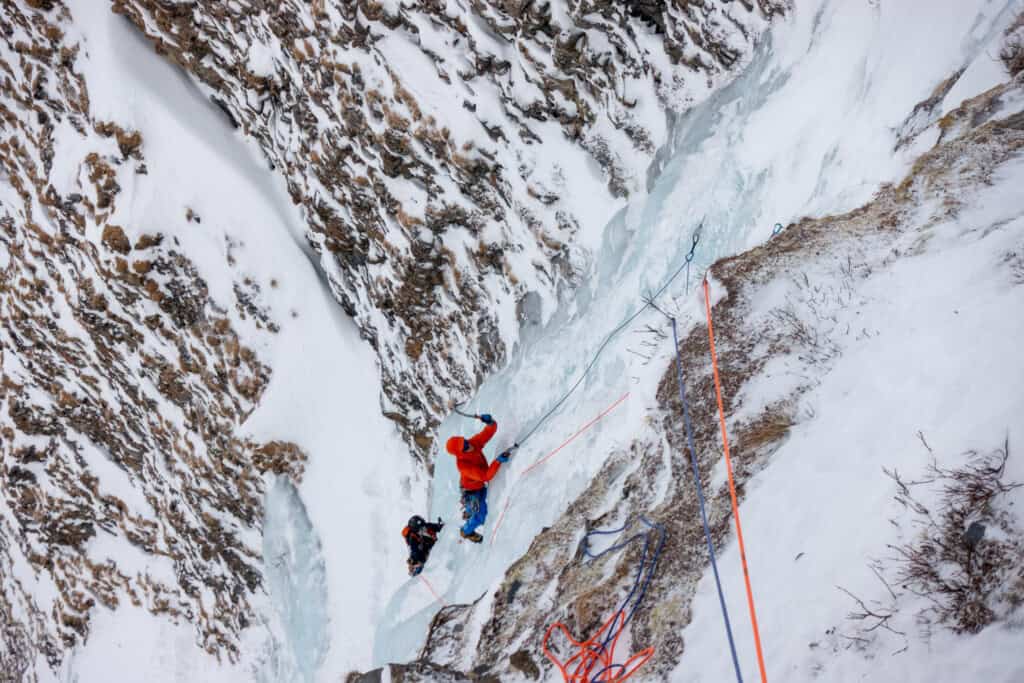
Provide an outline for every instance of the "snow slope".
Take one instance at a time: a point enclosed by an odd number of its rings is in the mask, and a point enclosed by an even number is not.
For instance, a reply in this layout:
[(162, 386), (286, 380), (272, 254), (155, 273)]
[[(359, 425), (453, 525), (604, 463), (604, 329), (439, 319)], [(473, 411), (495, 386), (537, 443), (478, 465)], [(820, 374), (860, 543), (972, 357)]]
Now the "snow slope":
[[(249, 278), (258, 284), (271, 318), (280, 324), (280, 332), (255, 347), (259, 356), (274, 372), (261, 404), (241, 429), (260, 439), (290, 439), (310, 455), (299, 495), (283, 480), (268, 488), (264, 526), (268, 625), (250, 636), (250, 661), (243, 661), (233, 673), (225, 667), (209, 673), (214, 661), (189, 642), (188, 628), (120, 612), (98, 622), (86, 645), (65, 662), (66, 680), (93, 680), (117, 652), (117, 680), (195, 680), (197, 671), (221, 679), (310, 680), (319, 663), (336, 672), (368, 664), (372, 634), (365, 625), (373, 622), (381, 599), (375, 588), (383, 575), (396, 582), (404, 569), (403, 549), (392, 542), (414, 505), (394, 505), (395, 499), (423, 500), (411, 459), (379, 407), (380, 382), (373, 355), (337, 305), (311, 263), (298, 216), (281, 183), (180, 70), (163, 61), (125, 20), (86, 1), (72, 2), (73, 24), (84, 44), (84, 65), (95, 114), (141, 130), (149, 172), (128, 188), (116, 222), (143, 231), (152, 226), (179, 241), (184, 252), (194, 257), (216, 301), (233, 302), (233, 283)], [(233, 316), (240, 330), (253, 330), (254, 321)], [(201, 222), (187, 221), (186, 210), (191, 209)]]
[[(798, 412), (815, 416), (799, 422), (767, 468), (754, 479), (740, 510), (770, 680), (847, 680), (1018, 681), (1024, 679), (1024, 662), (1015, 646), (1024, 622), (1021, 615), (971, 636), (957, 636), (942, 627), (925, 636), (917, 613), (930, 603), (903, 590), (892, 577), (894, 545), (913, 540), (918, 528), (907, 511), (894, 500), (898, 487), (881, 469), (897, 470), (909, 481), (922, 479), (933, 455), (940, 467), (962, 467), (968, 451), (991, 452), (1010, 440), (1007, 481), (1024, 481), (1024, 461), (1015, 445), (1024, 433), (1024, 367), (1016, 343), (1024, 332), (1024, 290), (1000, 261), (1024, 242), (1024, 160), (1017, 159), (1006, 166), (957, 218), (935, 227), (924, 253), (900, 260), (856, 289), (854, 297), (867, 303), (839, 313), (839, 325), (864, 326), (867, 335), (842, 343), (840, 357), (817, 387), (801, 397)], [(687, 681), (726, 681), (733, 676), (713, 582), (706, 575), (698, 587), (693, 620), (684, 632), (687, 650), (672, 680)], [(758, 679), (737, 546), (733, 538), (718, 558), (745, 679)], [(890, 569), (889, 580), (901, 598), (889, 628), (866, 633), (845, 616), (858, 605), (838, 589), (839, 585), (882, 611), (890, 605), (886, 588), (868, 567), (876, 558)], [(1024, 501), (1024, 490), (1017, 489), (1006, 502), (1019, 510)], [(928, 491), (927, 504), (935, 503), (936, 491)], [(777, 305), (769, 294), (762, 306)]]

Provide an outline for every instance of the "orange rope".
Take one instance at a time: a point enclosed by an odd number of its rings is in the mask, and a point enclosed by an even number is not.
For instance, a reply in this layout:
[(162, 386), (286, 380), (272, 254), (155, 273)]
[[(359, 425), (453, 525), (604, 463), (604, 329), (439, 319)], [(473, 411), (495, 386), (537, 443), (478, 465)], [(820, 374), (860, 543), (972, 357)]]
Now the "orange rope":
[(505, 504), (497, 520), (494, 532), (492, 534), (491, 541), (490, 545), (493, 547), (497, 533), (501, 526), (504, 517), (510, 504), (511, 497), (506, 499)]
[[(557, 622), (550, 625), (545, 634), (542, 644), (543, 654), (559, 669), (565, 683), (591, 683), (590, 674), (600, 663), (603, 674), (599, 673), (601, 680), (613, 683), (620, 683), (628, 679), (653, 656), (655, 649), (651, 646), (636, 653), (621, 665), (621, 675), (614, 675), (610, 669), (614, 664), (614, 650), (624, 627), (625, 615), (621, 610), (614, 613), (590, 639), (582, 642), (575, 639), (563, 623)], [(563, 663), (548, 649), (548, 640), (555, 629), (559, 629), (578, 651)], [(597, 640), (609, 629), (617, 629), (609, 647), (603, 647)], [(578, 660), (570, 674), (569, 668)], [(621, 619), (623, 624), (616, 623)]]
[[(556, 448), (542, 458), (525, 469), (520, 476), (516, 483), (534, 469), (549, 460), (561, 450), (610, 413), (630, 396), (630, 392), (626, 392), (617, 400), (593, 419), (580, 428), (575, 433)], [(509, 496), (496, 523), (495, 528), (491, 536), (491, 545), (493, 546), (503, 520), (511, 501), (511, 496)]]
[(539, 460), (528, 467), (520, 476), (521, 478), (537, 467), (551, 458), (566, 446), (611, 412), (630, 396), (628, 391), (616, 401), (588, 423), (583, 426), (575, 433), (555, 449)]
[(715, 347), (708, 282), (706, 277), (703, 284), (704, 289), (710, 347), (716, 396), (725, 456), (732, 507), (734, 517), (741, 560), (758, 662), (762, 683), (767, 683), (767, 679), (754, 602), (750, 580), (738, 508), (737, 498), (726, 428), (722, 395)]
[(421, 573), (419, 577), (424, 584), (428, 589), (437, 601), (442, 601), (441, 597), (438, 595), (431, 585)]

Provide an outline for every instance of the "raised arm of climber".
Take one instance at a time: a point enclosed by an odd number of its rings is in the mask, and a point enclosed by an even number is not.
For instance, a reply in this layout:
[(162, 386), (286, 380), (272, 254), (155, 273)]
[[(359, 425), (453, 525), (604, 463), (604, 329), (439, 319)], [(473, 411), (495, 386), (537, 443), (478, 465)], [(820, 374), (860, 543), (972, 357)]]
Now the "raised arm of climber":
[(497, 431), (497, 424), (488, 413), (477, 416), (485, 425), (484, 429), (469, 439), (459, 436), (450, 437), (446, 444), (447, 451), (456, 458), (456, 462), (460, 475), (460, 484), (462, 492), (463, 517), (466, 521), (461, 530), (462, 537), (477, 543), (482, 542), (482, 536), (474, 530), (486, 521), (487, 509), (487, 484), (497, 473), (503, 463), (508, 461), (510, 454), (507, 450), (489, 464), (482, 450)]

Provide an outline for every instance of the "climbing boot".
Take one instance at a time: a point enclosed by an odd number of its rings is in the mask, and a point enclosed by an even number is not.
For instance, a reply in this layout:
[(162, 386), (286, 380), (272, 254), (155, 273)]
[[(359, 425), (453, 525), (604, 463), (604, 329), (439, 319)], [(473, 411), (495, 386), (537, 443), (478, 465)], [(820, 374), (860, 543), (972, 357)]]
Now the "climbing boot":
[(474, 532), (467, 534), (464, 530), (460, 530), (461, 537), (474, 543), (482, 543), (483, 538), (480, 534), (474, 531)]

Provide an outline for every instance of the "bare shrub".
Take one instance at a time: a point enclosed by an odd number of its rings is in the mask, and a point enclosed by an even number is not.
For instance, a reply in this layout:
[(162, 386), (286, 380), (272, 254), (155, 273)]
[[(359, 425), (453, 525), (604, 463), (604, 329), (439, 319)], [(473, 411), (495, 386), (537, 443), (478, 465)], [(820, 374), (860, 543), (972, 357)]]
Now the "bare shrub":
[(792, 416), (781, 406), (773, 406), (773, 409), (766, 409), (754, 420), (750, 423), (741, 427), (737, 431), (737, 441), (738, 449), (745, 451), (751, 451), (765, 445), (777, 443), (787, 436), (794, 423)]
[(1003, 256), (1003, 263), (1009, 267), (1012, 281), (1015, 285), (1024, 284), (1024, 244), (1020, 249), (1005, 252)]
[(811, 365), (816, 365), (825, 363), (840, 353), (840, 347), (829, 338), (827, 334), (821, 330), (801, 314), (790, 301), (785, 307), (778, 307), (771, 310), (769, 314), (776, 326), (782, 333), (783, 337), (801, 351), (799, 358)]
[[(1013, 577), (1024, 571), (1024, 544), (1020, 530), (1006, 506), (1006, 494), (1023, 484), (1003, 482), (1009, 450), (1008, 439), (1001, 448), (986, 454), (969, 451), (967, 464), (960, 469), (945, 469), (932, 462), (923, 481), (904, 482), (895, 470), (885, 472), (900, 487), (895, 499), (915, 516), (915, 524), (922, 528), (913, 542), (891, 547), (896, 553), (896, 580), (902, 588), (929, 601), (930, 605), (919, 614), (923, 621), (936, 621), (959, 633), (975, 633), (1009, 613), (1015, 607)], [(916, 488), (940, 486), (938, 504), (931, 508), (914, 495)]]
[(1020, 38), (1012, 38), (1006, 42), (1000, 52), (999, 56), (1010, 75), (1015, 77), (1024, 70), (1024, 41)]
[(863, 265), (854, 264), (849, 257), (824, 284), (812, 282), (805, 272), (791, 278), (792, 287), (785, 296), (785, 305), (774, 308), (768, 313), (779, 335), (781, 340), (798, 353), (798, 358), (809, 365), (823, 365), (841, 354), (840, 346), (833, 340), (834, 336), (850, 333), (849, 324), (845, 323), (846, 331), (842, 329), (839, 323), (840, 312), (848, 309), (856, 303), (855, 283), (864, 269)]

